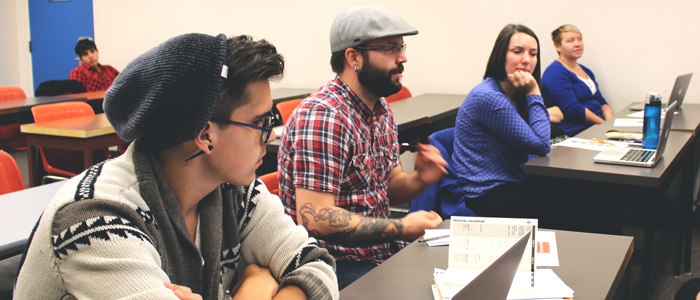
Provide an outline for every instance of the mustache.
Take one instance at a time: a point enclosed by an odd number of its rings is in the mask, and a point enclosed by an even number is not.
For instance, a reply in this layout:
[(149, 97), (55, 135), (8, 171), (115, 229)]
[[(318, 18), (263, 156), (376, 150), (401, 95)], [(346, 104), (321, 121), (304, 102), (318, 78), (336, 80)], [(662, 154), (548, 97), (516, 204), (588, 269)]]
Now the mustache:
[(400, 64), (397, 68), (393, 69), (388, 73), (391, 75), (401, 73), (404, 71), (404, 68), (402, 64)]

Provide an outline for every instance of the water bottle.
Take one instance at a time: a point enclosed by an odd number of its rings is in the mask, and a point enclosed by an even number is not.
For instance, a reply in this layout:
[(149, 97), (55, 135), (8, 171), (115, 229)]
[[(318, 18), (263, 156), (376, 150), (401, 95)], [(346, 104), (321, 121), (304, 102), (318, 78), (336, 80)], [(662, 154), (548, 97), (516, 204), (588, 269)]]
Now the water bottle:
[(660, 130), (661, 106), (661, 97), (659, 93), (649, 92), (645, 100), (643, 131), (643, 149), (656, 149), (658, 145)]

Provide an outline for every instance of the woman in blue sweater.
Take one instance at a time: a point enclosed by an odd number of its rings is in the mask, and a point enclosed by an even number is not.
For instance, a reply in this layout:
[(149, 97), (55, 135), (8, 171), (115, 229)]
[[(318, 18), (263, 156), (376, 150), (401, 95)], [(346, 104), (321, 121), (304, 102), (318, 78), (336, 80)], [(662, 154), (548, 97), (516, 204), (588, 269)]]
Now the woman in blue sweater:
[(540, 74), (539, 51), (539, 42), (534, 32), (525, 26), (509, 24), (502, 29), (496, 41), (488, 62), (483, 81), (470, 92), (460, 108), (456, 120), (453, 160), (455, 169), (465, 194), (465, 205), (480, 216), (498, 216), (503, 217), (528, 216), (519, 200), (524, 187), (523, 165), (536, 155), (546, 155), (550, 150), (550, 120), (539, 89)]
[(569, 136), (573, 136), (593, 125), (602, 123), (613, 115), (611, 109), (601, 94), (593, 72), (576, 61), (582, 56), (584, 47), (580, 30), (575, 26), (566, 24), (561, 26), (552, 32), (552, 39), (559, 56), (553, 63), (548, 66), (542, 77), (542, 97), (558, 106), (564, 114), (564, 120), (558, 124)]

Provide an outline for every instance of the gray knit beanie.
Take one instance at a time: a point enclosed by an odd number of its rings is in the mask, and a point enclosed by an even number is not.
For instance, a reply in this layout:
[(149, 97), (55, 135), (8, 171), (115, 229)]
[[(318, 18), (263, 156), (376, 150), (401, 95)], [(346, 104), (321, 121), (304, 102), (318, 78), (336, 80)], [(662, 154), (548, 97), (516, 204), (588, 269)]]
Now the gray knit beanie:
[(172, 38), (144, 53), (128, 64), (115, 80), (105, 95), (104, 110), (108, 119), (119, 136), (127, 142), (138, 138), (148, 148), (154, 150), (166, 150), (186, 141), (194, 139), (204, 127), (214, 111), (224, 87), (226, 72), (227, 44), (226, 35), (220, 34), (216, 37), (208, 35), (191, 33)]

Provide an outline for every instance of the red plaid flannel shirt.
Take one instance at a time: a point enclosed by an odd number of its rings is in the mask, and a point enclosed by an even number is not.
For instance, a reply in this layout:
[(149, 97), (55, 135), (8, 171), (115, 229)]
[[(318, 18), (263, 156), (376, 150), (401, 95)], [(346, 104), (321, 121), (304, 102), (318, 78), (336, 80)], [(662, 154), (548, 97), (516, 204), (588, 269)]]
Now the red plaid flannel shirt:
[(96, 69), (92, 68), (88, 65), (82, 65), (75, 68), (71, 71), (69, 78), (71, 80), (76, 80), (81, 82), (88, 92), (97, 91), (103, 91), (108, 89), (119, 74), (119, 71), (109, 65), (99, 65), (100, 69), (99, 73)]
[[(373, 111), (350, 89), (340, 77), (337, 77), (319, 90), (301, 102), (299, 106), (292, 114), (286, 124), (285, 132), (281, 138), (278, 160), (279, 193), (285, 207), (285, 212), (296, 221), (295, 187), (321, 192), (328, 192), (336, 195), (335, 205), (362, 216), (374, 218), (389, 218), (390, 214), (387, 193), (389, 173), (399, 164), (398, 139), (398, 130), (391, 110), (383, 98), (376, 103)], [(378, 264), (384, 261), (408, 244), (402, 241), (389, 242), (363, 247), (355, 247), (319, 240), (320, 245), (326, 248), (337, 260), (354, 260), (369, 261)]]

